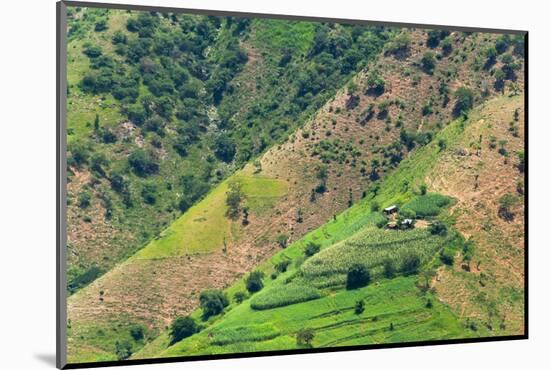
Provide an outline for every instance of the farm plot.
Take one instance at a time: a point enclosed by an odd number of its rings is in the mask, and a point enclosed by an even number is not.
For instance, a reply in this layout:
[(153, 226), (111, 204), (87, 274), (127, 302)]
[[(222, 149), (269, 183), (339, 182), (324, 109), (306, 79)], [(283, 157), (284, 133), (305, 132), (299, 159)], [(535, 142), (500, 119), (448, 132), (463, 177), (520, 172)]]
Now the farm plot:
[(373, 228), (368, 228), (355, 236), (323, 250), (318, 254), (306, 261), (301, 268), (302, 273), (306, 280), (312, 281), (315, 286), (327, 286), (340, 284), (344, 281), (347, 270), (353, 263), (361, 263), (371, 270), (371, 274), (377, 275), (381, 273), (385, 261), (392, 261), (397, 269), (402, 269), (402, 265), (408, 256), (414, 255), (423, 263), (430, 259), (444, 244), (449, 239), (439, 236), (434, 236), (426, 230), (417, 229), (408, 231), (390, 231)]
[(407, 209), (415, 212), (417, 217), (432, 217), (438, 215), (442, 208), (450, 204), (453, 198), (438, 194), (425, 194), (417, 196), (403, 206), (402, 209)]
[(296, 303), (303, 302), (319, 298), (321, 295), (319, 291), (315, 288), (299, 284), (292, 283), (287, 285), (282, 285), (276, 286), (257, 295), (255, 295), (251, 301), (251, 308), (258, 310), (262, 310), (290, 305)]

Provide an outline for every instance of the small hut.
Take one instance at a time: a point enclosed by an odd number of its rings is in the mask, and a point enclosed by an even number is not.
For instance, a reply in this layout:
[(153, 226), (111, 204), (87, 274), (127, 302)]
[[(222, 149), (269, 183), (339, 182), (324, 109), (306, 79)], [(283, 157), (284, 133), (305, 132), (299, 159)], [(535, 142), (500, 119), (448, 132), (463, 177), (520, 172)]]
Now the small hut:
[(384, 213), (388, 215), (396, 213), (398, 210), (397, 206), (396, 205), (392, 205), (383, 209)]

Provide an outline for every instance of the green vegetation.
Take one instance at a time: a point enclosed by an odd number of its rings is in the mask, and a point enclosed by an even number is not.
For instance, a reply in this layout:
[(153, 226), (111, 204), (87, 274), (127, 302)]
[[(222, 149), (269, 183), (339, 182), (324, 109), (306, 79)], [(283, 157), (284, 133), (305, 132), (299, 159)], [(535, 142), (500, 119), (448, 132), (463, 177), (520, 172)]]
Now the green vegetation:
[(212, 343), (213, 345), (222, 346), (242, 342), (248, 342), (265, 341), (276, 337), (280, 334), (273, 326), (268, 324), (264, 325), (257, 325), (233, 327), (224, 328), (213, 332)]
[(434, 254), (446, 241), (444, 237), (434, 236), (425, 230), (418, 229), (407, 231), (388, 231), (375, 228), (366, 228), (351, 238), (323, 250), (316, 255), (305, 261), (301, 269), (305, 279), (312, 281), (316, 286), (326, 286), (342, 284), (346, 280), (345, 276), (348, 272), (348, 268), (354, 264), (360, 263), (370, 270), (370, 274), (374, 277), (382, 274), (384, 264), (389, 259), (397, 266), (399, 270), (405, 273), (411, 269), (404, 262), (412, 253), (424, 262), (428, 261)]
[(368, 285), (371, 279), (369, 270), (363, 265), (358, 264), (354, 264), (349, 267), (347, 272), (346, 289), (356, 289)]
[(246, 288), (250, 293), (254, 293), (259, 291), (263, 288), (264, 284), (263, 281), (264, 273), (260, 271), (252, 271), (246, 279)]
[(198, 332), (198, 326), (192, 318), (187, 316), (188, 317), (178, 317), (173, 321), (171, 325), (170, 330), (171, 343), (175, 343)]
[[(84, 270), (95, 264), (105, 271), (146, 245), (156, 244), (154, 238), (176, 218), (187, 211), (244, 164), (254, 159), (274, 144), (284, 140), (370, 60), (375, 57), (392, 35), (393, 31), (375, 27), (353, 26), (338, 26), (334, 29), (322, 23), (220, 17), (82, 8), (78, 12), (71, 9), (68, 24), (68, 159), (69, 187), (74, 174), (91, 172), (90, 205), (109, 199), (104, 218), (83, 216), (94, 230), (105, 222), (114, 230), (108, 240), (86, 249), (81, 245), (91, 243), (78, 238), (73, 245), (80, 252), (69, 262)], [(251, 212), (260, 212), (274, 201), (266, 196), (246, 200)], [(143, 253), (142, 258), (170, 255), (185, 247), (180, 244)], [(218, 244), (229, 232), (222, 221), (219, 236), (199, 236), (203, 245)], [(251, 54), (260, 56), (256, 67), (246, 70)], [(264, 80), (252, 89), (248, 82), (260, 77)], [(69, 192), (69, 203), (78, 205), (77, 196)], [(116, 243), (117, 248), (99, 248)], [(246, 214), (243, 225), (249, 222)]]
[(202, 310), (203, 316), (205, 320), (212, 316), (220, 314), (229, 303), (228, 299), (224, 293), (218, 290), (205, 290), (200, 295), (200, 306)]
[(317, 289), (308, 286), (291, 283), (286, 285), (278, 286), (262, 292), (252, 298), (250, 305), (254, 310), (262, 310), (285, 306), (297, 303), (316, 299), (320, 297), (320, 293)]
[[(440, 257), (448, 253), (454, 257), (459, 250), (471, 260), (472, 243), (465, 241), (448, 225), (444, 210), (451, 200), (436, 194), (415, 190), (423, 188), (425, 175), (436, 163), (435, 159), (443, 151), (455, 150), (450, 144), (442, 150), (437, 143), (441, 140), (455, 144), (463, 133), (463, 117), (446, 127), (429, 143), (417, 149), (371, 193), (336, 218), (275, 254), (272, 258), (259, 266), (257, 270), (268, 274), (282, 261), (292, 261), (276, 278), (263, 280), (263, 289), (249, 300), (243, 299), (240, 304), (230, 306), (224, 316), (212, 322), (201, 332), (170, 346), (160, 339), (151, 344), (159, 357), (242, 351), (255, 351), (297, 348), (308, 346), (317, 347), (404, 341), (478, 336), (487, 334), (487, 328), (477, 326), (475, 331), (461, 322), (435, 298), (425, 282), (433, 277), (433, 269), (441, 264)], [(401, 204), (436, 215), (428, 229), (380, 230), (375, 225), (385, 218), (379, 213), (379, 209), (390, 204)], [(356, 289), (345, 289), (349, 269), (358, 263), (368, 269), (372, 283)], [(213, 343), (207, 339), (226, 329), (236, 340)], [(230, 288), (227, 292), (241, 292), (246, 285), (247, 276)], [(304, 252), (310, 244), (319, 245), (320, 251), (309, 256)], [(308, 330), (308, 341), (297, 340), (304, 330)], [(235, 335), (239, 331), (253, 333), (255, 329), (259, 336)], [(311, 298), (305, 298), (312, 291)]]
[[(427, 36), (417, 31), (308, 22), (86, 9), (73, 12), (69, 21), (69, 128), (68, 132), (69, 214), (74, 223), (85, 222), (91, 233), (71, 238), (68, 289), (75, 303), (102, 301), (109, 307), (118, 293), (106, 275), (97, 296), (98, 285), (76, 292), (116, 265), (119, 278), (135, 279), (134, 271), (150, 272), (139, 276), (141, 288), (151, 282), (146, 302), (158, 300), (159, 309), (146, 318), (135, 314), (146, 303), (128, 299), (131, 314), (109, 313), (104, 322), (81, 321), (68, 324), (72, 360), (85, 361), (199, 355), (475, 337), (499, 334), (502, 329), (459, 318), (439, 288), (456, 277), (469, 279), (463, 287), (490, 287), (496, 275), (479, 267), (481, 250), (459, 234), (455, 219), (471, 210), (451, 206), (453, 199), (427, 190), (440, 187), (439, 179), (430, 178), (434, 169), (444, 172), (466, 145), (481, 151), (482, 136), (465, 134), (469, 125), (484, 125), (474, 105), (489, 95), (493, 77), (496, 89), (513, 91), (522, 51), (522, 43), (513, 37), (489, 37), (482, 42), (491, 46), (474, 64), (472, 75), (459, 82), (465, 70), (456, 68), (474, 48), (469, 34), (430, 30)], [(504, 138), (489, 138), (489, 146), (504, 156), (502, 164), (524, 172), (524, 152), (518, 152), (519, 111)], [(158, 291), (182, 282), (176, 263), (194, 270), (203, 257), (207, 264), (196, 272), (208, 282), (203, 288), (231, 285), (224, 289), (195, 290), (198, 279), (168, 298)], [(486, 206), (498, 207), (498, 216), (512, 224), (520, 197), (510, 193)], [(278, 156), (286, 150), (296, 151), (300, 173), (272, 171)], [(417, 86), (422, 96), (414, 103), (395, 92), (414, 90), (397, 88), (395, 67), (410, 63), (400, 82)], [(186, 311), (198, 297), (199, 305), (189, 316), (175, 317), (167, 328), (164, 319), (176, 313), (166, 311), (165, 302), (175, 302)], [(490, 299), (480, 293), (475, 299), (503, 322)], [(394, 203), (400, 209), (396, 215), (380, 211)], [(449, 274), (435, 290), (432, 283), (440, 273)], [(385, 63), (367, 64), (383, 51)], [(363, 182), (350, 181), (348, 169), (354, 170)], [(486, 83), (486, 93), (469, 89)], [(513, 179), (518, 193), (523, 194), (523, 184)], [(97, 240), (88, 241), (88, 234), (107, 236)], [(483, 230), (495, 228), (489, 216)], [(259, 157), (271, 147), (276, 155)], [(457, 120), (447, 123), (451, 108)], [(475, 273), (469, 273), (472, 260), (477, 262)], [(385, 126), (366, 124), (371, 119)], [(510, 303), (517, 291), (506, 296)]]
[(416, 216), (421, 218), (428, 217), (432, 217), (438, 215), (444, 207), (448, 206), (451, 202), (451, 198), (438, 194), (423, 194), (425, 195), (420, 195), (414, 198), (403, 206), (401, 210), (409, 210), (413, 211)]

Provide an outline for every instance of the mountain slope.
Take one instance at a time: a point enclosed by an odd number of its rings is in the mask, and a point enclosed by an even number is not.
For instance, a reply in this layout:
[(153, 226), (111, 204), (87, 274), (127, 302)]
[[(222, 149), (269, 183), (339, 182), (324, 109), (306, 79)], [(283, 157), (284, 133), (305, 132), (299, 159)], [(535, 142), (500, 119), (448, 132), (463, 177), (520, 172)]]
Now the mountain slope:
[[(329, 29), (320, 23), (259, 20), (228, 17), (212, 17), (69, 7), (68, 20), (68, 233), (69, 293), (75, 292), (141, 248), (196, 202), (248, 161), (258, 156), (274, 143), (283, 140), (339, 88), (362, 66), (376, 54), (392, 33), (383, 29), (358, 26), (337, 26)], [(322, 35), (325, 45), (314, 53), (310, 53), (315, 35)], [(319, 79), (319, 85), (306, 86), (301, 83), (309, 78)], [(370, 40), (368, 51), (362, 46), (365, 38)], [(309, 70), (307, 77), (299, 78), (299, 72)]]
[[(463, 152), (476, 144), (471, 140), (483, 135), (510, 136), (501, 123), (522, 107), (524, 98), (520, 96), (493, 99), (471, 112), (467, 120), (457, 120), (437, 134), (433, 142), (417, 150), (381, 183), (378, 195), (360, 202), (333, 220), (286, 248), (258, 267), (266, 276), (263, 290), (240, 303), (234, 300), (222, 315), (208, 321), (202, 331), (171, 346), (166, 331), (137, 354), (133, 358), (162, 357), (300, 348), (294, 336), (300, 329), (309, 328), (315, 333), (312, 345), (318, 347), (374, 343), (519, 334), (523, 333), (522, 321), (523, 307), (520, 299), (510, 302), (501, 292), (515, 290), (518, 296), (522, 296), (522, 279), (509, 278), (522, 272), (523, 250), (521, 243), (523, 201), (518, 196), (513, 222), (498, 221), (494, 208), (503, 193), (514, 190), (519, 175), (516, 160), (503, 161), (502, 155), (491, 149), (483, 148), (478, 152)], [(456, 197), (456, 203), (440, 217), (476, 242), (473, 262), (480, 257), (479, 269), (465, 270), (460, 253), (456, 251), (454, 267), (443, 265), (438, 258), (424, 262), (421, 276), (401, 276), (391, 279), (376, 277), (377, 283), (355, 290), (346, 290), (338, 283), (331, 283), (315, 295), (299, 299), (293, 304), (291, 292), (295, 284), (307, 284), (308, 269), (329, 252), (331, 264), (342, 258), (346, 246), (375, 237), (380, 231), (374, 226), (382, 216), (371, 210), (373, 204), (388, 205), (394, 202), (406, 203), (414, 197), (413, 189), (427, 181), (429, 188)], [(488, 176), (494, 168), (480, 174), (479, 181), (491, 180), (493, 185), (476, 194), (465, 192), (463, 181), (471, 181), (471, 176), (465, 176), (464, 169), (471, 169), (470, 161), (480, 161), (500, 167), (499, 177)], [(491, 222), (499, 223), (502, 231), (495, 236), (492, 229), (472, 231), (472, 226), (481, 223), (474, 209), (490, 209)], [(392, 238), (403, 238), (412, 231), (382, 231), (384, 243), (391, 243)], [(313, 242), (321, 246), (321, 252), (313, 257), (304, 256), (304, 247)], [(510, 154), (520, 150), (521, 138), (512, 136), (508, 148)], [(229, 297), (245, 289), (242, 280), (226, 290)], [(516, 241), (513, 250), (503, 251), (502, 240)], [(277, 273), (277, 265), (282, 261), (289, 261), (287, 271)], [(359, 300), (364, 300), (364, 312), (352, 312)], [(454, 189), (463, 189), (459, 194), (441, 185), (443, 180)], [(192, 316), (199, 321), (202, 313), (198, 310)], [(440, 139), (450, 144), (444, 148), (439, 147)], [(266, 299), (270, 302), (265, 308), (258, 304)], [(510, 264), (502, 264), (502, 257), (512, 260)], [(523, 126), (520, 113), (518, 117), (519, 129)], [(404, 183), (411, 184), (409, 191), (402, 187)], [(482, 279), (483, 285), (469, 283)], [(486, 207), (475, 206), (480, 200)], [(420, 224), (417, 234), (424, 232)], [(495, 253), (505, 254), (495, 259)], [(431, 270), (438, 273), (423, 275)], [(456, 301), (457, 288), (461, 293)], [(494, 312), (507, 313), (504, 317)]]
[[(405, 30), (397, 43), (389, 45), (385, 53), (366, 69), (362, 70), (345, 89), (341, 90), (284, 143), (274, 146), (258, 159), (222, 182), (137, 253), (70, 298), (68, 304), (70, 322), (69, 357), (74, 362), (116, 358), (114, 340), (127, 340), (132, 326), (139, 325), (146, 329), (145, 339), (134, 343), (134, 352), (156, 336), (175, 317), (193, 312), (197, 306), (199, 293), (204, 289), (226, 287), (288, 244), (322, 225), (364, 196), (370, 197), (374, 194), (385, 194), (384, 203), (391, 201), (403, 203), (420, 183), (419, 173), (410, 173), (411, 181), (396, 183), (389, 177), (387, 187), (376, 185), (408, 155), (429, 142), (437, 131), (452, 119), (458, 99), (453, 92), (463, 85), (476, 90), (486, 81), (488, 96), (499, 92), (490, 87), (493, 80), (491, 69), (474, 68), (479, 62), (474, 54), (467, 51), (477, 47), (481, 49), (493, 45), (498, 36), (455, 33), (448, 35), (452, 48), (448, 54), (441, 45), (432, 47), (440, 55), (432, 71), (427, 71), (419, 63), (430, 48), (426, 46), (430, 37), (425, 31)], [(227, 209), (222, 197), (231, 182), (240, 183), (249, 209), (248, 224), (244, 225), (242, 212), (234, 221), (223, 218)], [(203, 234), (196, 238), (187, 230), (193, 230), (199, 226)], [(365, 224), (359, 222), (349, 230), (347, 236)], [(267, 187), (274, 191), (270, 196), (261, 196)], [(485, 98), (476, 94), (474, 105)], [(383, 90), (374, 75), (384, 81)], [(246, 127), (248, 122), (239, 120), (235, 122)], [(260, 94), (267, 102), (273, 97)], [(521, 85), (521, 77), (517, 77), (516, 84)], [(222, 220), (221, 227), (214, 220)]]

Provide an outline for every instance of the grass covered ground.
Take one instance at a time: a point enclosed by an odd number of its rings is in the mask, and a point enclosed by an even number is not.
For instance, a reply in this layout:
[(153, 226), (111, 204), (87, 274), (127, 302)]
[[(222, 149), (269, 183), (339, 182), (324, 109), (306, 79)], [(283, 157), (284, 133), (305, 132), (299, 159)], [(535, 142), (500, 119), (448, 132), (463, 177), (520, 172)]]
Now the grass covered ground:
[(286, 191), (286, 185), (284, 181), (260, 176), (249, 176), (238, 173), (219, 185), (200, 202), (191, 208), (174, 222), (156, 238), (131, 258), (144, 259), (163, 258), (185, 254), (206, 253), (216, 249), (222, 248), (226, 239), (238, 239), (238, 233), (233, 232), (232, 221), (226, 215), (228, 207), (225, 202), (229, 182), (236, 182), (241, 184), (244, 195), (251, 212), (261, 212), (272, 205), (274, 200), (284, 195)]

